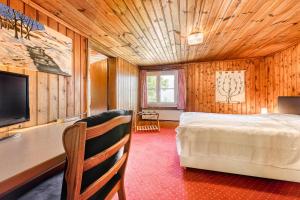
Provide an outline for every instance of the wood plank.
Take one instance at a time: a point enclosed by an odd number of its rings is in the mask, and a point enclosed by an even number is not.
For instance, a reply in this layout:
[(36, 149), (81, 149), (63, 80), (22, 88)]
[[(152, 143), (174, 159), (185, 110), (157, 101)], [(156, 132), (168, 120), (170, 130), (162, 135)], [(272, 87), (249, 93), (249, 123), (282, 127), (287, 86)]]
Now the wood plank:
[(83, 170), (84, 171), (86, 171), (98, 165), (112, 156), (116, 153), (129, 141), (130, 136), (128, 133), (126, 136), (121, 139), (121, 140), (105, 150), (103, 152), (99, 153), (92, 157), (84, 161)]
[(80, 199), (85, 200), (89, 198), (101, 188), (117, 173), (127, 160), (128, 153), (124, 153), (122, 157), (118, 160), (114, 166), (102, 176), (97, 180), (87, 187), (87, 189), (80, 195)]
[(87, 99), (88, 95), (87, 94), (87, 85), (88, 67), (88, 45), (88, 40), (84, 37), (81, 36), (81, 46), (80, 44), (81, 50), (81, 66), (80, 72), (81, 80), (81, 95), (80, 93), (81, 99), (81, 108), (80, 113), (85, 115), (82, 116), (86, 116), (87, 114), (87, 106), (88, 108)]
[(37, 125), (37, 94), (38, 96), (37, 89), (37, 73), (38, 72), (26, 69), (24, 74), (25, 74), (29, 76), (29, 95), (30, 117), (30, 121), (25, 123), (24, 122), (24, 127), (29, 127)]
[(48, 74), (42, 72), (38, 72), (37, 79), (37, 94), (38, 92), (37, 99), (37, 121), (38, 125), (45, 124), (48, 122), (48, 100), (49, 96), (48, 79)]
[(81, 39), (79, 34), (75, 33), (75, 37), (73, 41), (74, 49), (74, 59), (75, 57), (74, 64), (74, 72), (73, 76), (74, 86), (73, 84), (74, 90), (75, 100), (74, 104), (75, 108), (74, 112), (75, 116), (78, 116), (82, 114), (80, 113), (81, 107), (81, 74)]
[(53, 74), (49, 74), (48, 77), (48, 86), (49, 90), (48, 97), (48, 121), (54, 121), (58, 119), (59, 101), (58, 95), (59, 83), (58, 75)]
[(106, 122), (99, 125), (88, 128), (86, 132), (86, 139), (88, 140), (99, 136), (107, 132), (113, 128), (122, 124), (125, 124), (130, 122), (131, 120), (131, 116), (118, 116), (120, 117), (116, 117)]
[[(75, 93), (74, 88), (75, 90), (74, 84), (74, 80), (75, 80), (74, 76), (75, 70), (75, 50), (75, 46), (73, 43), (73, 60), (72, 75), (71, 77), (67, 77), (67, 117), (71, 117), (75, 116)], [(68, 29), (67, 30), (67, 36), (71, 38), (73, 41), (74, 43), (74, 32)]]

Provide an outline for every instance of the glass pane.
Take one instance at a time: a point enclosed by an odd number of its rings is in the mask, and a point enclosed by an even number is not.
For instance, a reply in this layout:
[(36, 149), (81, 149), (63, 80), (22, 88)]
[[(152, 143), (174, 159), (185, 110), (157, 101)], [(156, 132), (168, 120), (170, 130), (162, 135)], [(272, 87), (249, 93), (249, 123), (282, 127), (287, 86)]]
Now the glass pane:
[(147, 88), (150, 89), (156, 89), (156, 86), (157, 76), (147, 76)]
[(148, 103), (156, 103), (157, 101), (156, 93), (156, 89), (147, 89), (147, 99)]
[(160, 101), (163, 103), (175, 103), (175, 94), (174, 89), (161, 89), (160, 94)]
[(161, 88), (174, 88), (175, 78), (175, 76), (173, 75), (161, 75), (160, 78), (160, 84)]

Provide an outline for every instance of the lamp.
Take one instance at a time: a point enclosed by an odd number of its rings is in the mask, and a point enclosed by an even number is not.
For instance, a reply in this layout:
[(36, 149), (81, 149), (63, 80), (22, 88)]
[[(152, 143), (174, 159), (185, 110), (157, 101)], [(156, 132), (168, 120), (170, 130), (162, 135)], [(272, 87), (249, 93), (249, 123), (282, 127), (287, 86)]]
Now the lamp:
[(261, 108), (261, 114), (268, 114), (268, 112), (267, 108), (263, 107), (265, 108)]
[(187, 37), (188, 41), (189, 46), (190, 45), (194, 45), (201, 44), (203, 42), (204, 36), (202, 32), (198, 32), (196, 33), (191, 34)]

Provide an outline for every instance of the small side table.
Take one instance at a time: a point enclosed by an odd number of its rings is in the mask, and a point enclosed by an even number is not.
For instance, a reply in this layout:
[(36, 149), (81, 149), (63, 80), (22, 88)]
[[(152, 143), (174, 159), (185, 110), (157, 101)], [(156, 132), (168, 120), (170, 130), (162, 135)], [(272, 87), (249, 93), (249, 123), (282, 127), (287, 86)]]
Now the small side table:
[(138, 112), (136, 113), (135, 122), (135, 131), (150, 131), (148, 132), (160, 131), (159, 117), (159, 113), (154, 111), (145, 112), (145, 111), (143, 112)]

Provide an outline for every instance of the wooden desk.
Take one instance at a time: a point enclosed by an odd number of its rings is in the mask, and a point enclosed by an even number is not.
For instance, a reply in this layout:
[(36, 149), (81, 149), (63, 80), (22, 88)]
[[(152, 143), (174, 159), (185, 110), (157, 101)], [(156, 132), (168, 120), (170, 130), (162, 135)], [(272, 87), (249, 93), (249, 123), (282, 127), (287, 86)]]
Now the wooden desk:
[(4, 194), (24, 184), (63, 163), (65, 159), (65, 154), (62, 142), (62, 133), (66, 127), (74, 123), (75, 121), (64, 123), (56, 123), (17, 131), (22, 134), (18, 137), (9, 138), (0, 142), (0, 197)]

